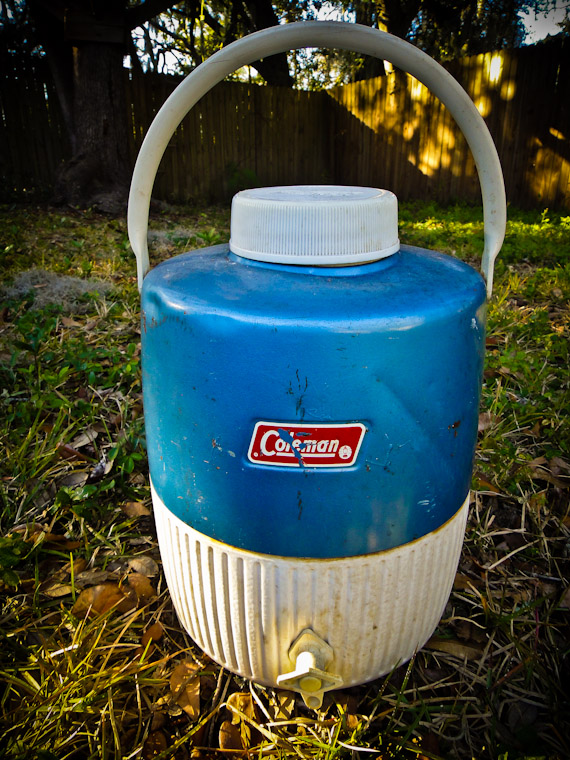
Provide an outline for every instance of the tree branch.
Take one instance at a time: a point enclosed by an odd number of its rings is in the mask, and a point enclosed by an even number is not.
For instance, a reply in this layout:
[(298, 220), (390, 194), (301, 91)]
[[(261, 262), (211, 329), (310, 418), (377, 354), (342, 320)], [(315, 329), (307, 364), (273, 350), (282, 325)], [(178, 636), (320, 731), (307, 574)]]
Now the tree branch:
[(130, 31), (161, 14), (176, 4), (175, 0), (145, 0), (147, 1), (127, 10), (125, 15), (127, 28)]

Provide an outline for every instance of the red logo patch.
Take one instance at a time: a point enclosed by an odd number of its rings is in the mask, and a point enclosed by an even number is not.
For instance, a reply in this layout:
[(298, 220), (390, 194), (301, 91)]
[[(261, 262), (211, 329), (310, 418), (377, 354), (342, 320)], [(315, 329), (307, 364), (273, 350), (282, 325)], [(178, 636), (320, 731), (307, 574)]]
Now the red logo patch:
[(286, 467), (335, 468), (352, 466), (355, 462), (367, 428), (363, 423), (324, 424), (281, 423), (261, 421), (255, 425), (248, 452), (248, 458), (252, 463)]

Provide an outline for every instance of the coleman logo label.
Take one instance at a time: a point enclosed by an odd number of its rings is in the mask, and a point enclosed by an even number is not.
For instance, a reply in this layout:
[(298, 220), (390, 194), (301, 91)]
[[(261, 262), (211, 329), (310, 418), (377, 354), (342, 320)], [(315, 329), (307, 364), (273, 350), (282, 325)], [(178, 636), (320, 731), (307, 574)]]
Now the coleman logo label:
[(281, 423), (261, 421), (255, 425), (248, 452), (248, 459), (253, 463), (287, 467), (327, 467), (331, 468), (348, 467), (354, 464), (358, 455), (366, 429), (365, 425), (361, 423), (330, 424)]

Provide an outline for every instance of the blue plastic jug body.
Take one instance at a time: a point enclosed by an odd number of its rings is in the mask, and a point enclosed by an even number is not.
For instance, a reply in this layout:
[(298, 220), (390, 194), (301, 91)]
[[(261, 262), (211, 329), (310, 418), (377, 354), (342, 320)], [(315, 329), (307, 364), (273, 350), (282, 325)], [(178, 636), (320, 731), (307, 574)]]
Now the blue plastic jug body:
[[(157, 266), (145, 278), (142, 293), (142, 360), (145, 420), (150, 471), (154, 489), (170, 511), (199, 532), (230, 545), (258, 553), (307, 558), (346, 557), (381, 551), (413, 541), (440, 527), (458, 511), (468, 494), (476, 439), (485, 336), (485, 286), (480, 274), (464, 263), (435, 252), (403, 246), (398, 254), (374, 263), (350, 267), (320, 268), (257, 263), (234, 256), (224, 245), (180, 255)], [(345, 464), (338, 458), (339, 432), (350, 427), (359, 444)], [(266, 430), (260, 448), (269, 455), (257, 462), (256, 430)], [(313, 450), (333, 464), (318, 467), (318, 455), (305, 455), (314, 433)]]

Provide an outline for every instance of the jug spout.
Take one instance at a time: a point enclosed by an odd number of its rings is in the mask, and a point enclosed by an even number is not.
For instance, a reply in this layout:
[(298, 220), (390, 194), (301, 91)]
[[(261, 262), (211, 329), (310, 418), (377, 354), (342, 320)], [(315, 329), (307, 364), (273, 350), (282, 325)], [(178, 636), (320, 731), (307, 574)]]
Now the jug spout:
[(334, 657), (334, 652), (331, 646), (310, 629), (304, 629), (290, 647), (288, 655), (295, 667), (293, 671), (277, 676), (277, 686), (300, 693), (307, 707), (314, 709), (321, 708), (324, 692), (341, 687), (343, 682), (341, 677), (326, 670)]

